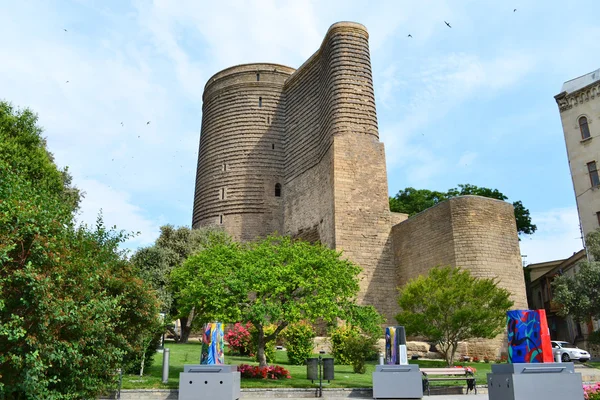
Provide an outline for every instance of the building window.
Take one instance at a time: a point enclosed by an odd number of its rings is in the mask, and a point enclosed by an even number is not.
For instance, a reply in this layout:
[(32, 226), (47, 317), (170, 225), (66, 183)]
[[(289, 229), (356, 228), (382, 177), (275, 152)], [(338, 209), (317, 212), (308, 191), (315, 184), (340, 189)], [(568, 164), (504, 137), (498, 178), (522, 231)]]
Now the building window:
[(259, 107), (262, 107), (262, 97), (259, 97)]
[(592, 187), (596, 187), (600, 185), (600, 179), (598, 173), (597, 167), (595, 161), (587, 163), (588, 170), (590, 178), (591, 185)]
[(598, 212), (596, 213), (599, 226), (600, 226), (600, 212)]
[(222, 167), (222, 171), (225, 172), (227, 171), (227, 164), (223, 164)]
[(274, 151), (275, 147), (275, 144), (272, 144), (272, 148)]
[(270, 124), (270, 116), (267, 116), (267, 124)]
[(223, 214), (219, 215), (219, 224), (223, 224), (223, 215), (221, 215)]
[(281, 186), (278, 182), (275, 186), (275, 197), (281, 197)]
[(221, 199), (225, 199), (225, 188), (221, 188)]
[(256, 80), (259, 81), (260, 81), (260, 73), (256, 73)]
[(588, 139), (590, 136), (590, 134), (587, 117), (583, 116), (579, 118), (579, 125), (581, 133), (582, 139)]

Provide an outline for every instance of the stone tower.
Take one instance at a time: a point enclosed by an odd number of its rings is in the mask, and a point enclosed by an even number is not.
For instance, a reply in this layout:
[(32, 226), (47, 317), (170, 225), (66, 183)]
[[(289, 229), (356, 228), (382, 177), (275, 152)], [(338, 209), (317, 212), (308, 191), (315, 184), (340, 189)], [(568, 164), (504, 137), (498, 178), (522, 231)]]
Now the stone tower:
[(220, 225), (236, 239), (245, 241), (264, 236), (275, 231), (343, 250), (345, 256), (362, 267), (360, 302), (373, 305), (392, 322), (397, 310), (397, 288), (411, 278), (437, 265), (458, 265), (470, 269), (475, 276), (498, 277), (501, 285), (511, 291), (517, 309), (526, 307), (524, 283), (514, 215), (511, 204), (474, 196), (460, 197), (427, 210), (410, 219), (404, 214), (392, 213), (389, 209), (384, 145), (379, 140), (367, 29), (358, 23), (340, 22), (330, 27), (319, 49), (297, 70), (277, 64), (248, 64), (232, 67), (216, 74), (206, 83), (193, 215), (193, 228), (213, 224)]

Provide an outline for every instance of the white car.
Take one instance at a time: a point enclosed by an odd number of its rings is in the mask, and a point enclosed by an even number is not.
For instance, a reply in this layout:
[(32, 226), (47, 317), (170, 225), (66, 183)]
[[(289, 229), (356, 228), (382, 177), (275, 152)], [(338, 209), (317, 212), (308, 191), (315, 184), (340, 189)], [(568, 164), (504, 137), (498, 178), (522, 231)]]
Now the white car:
[(572, 360), (577, 360), (581, 362), (587, 362), (590, 358), (590, 354), (586, 351), (578, 348), (574, 345), (568, 342), (562, 341), (551, 341), (553, 353), (555, 359), (557, 354), (560, 354), (561, 360), (564, 362), (568, 362)]

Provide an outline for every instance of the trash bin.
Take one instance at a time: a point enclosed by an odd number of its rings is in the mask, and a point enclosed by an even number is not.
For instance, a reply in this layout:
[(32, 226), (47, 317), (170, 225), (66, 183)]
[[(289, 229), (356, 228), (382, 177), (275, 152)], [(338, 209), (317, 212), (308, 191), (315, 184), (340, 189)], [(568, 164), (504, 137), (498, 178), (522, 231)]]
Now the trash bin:
[(330, 381), (334, 379), (334, 358), (324, 358), (322, 359), (323, 365), (323, 380), (325, 380)]
[(318, 358), (308, 358), (306, 359), (307, 371), (307, 379), (309, 379), (313, 381), (319, 379), (318, 372)]

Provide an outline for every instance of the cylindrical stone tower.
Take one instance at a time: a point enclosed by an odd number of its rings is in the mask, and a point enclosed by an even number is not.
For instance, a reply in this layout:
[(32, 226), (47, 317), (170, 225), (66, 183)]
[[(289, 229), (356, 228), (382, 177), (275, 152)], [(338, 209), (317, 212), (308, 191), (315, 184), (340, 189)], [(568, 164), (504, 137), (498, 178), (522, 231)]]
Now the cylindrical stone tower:
[(220, 225), (237, 240), (249, 240), (277, 231), (282, 233), (283, 221), (283, 198), (286, 192), (282, 190), (284, 170), (284, 111), (283, 84), (295, 70), (282, 65), (261, 63), (235, 66), (215, 74), (206, 84), (203, 96), (203, 113), (197, 170), (192, 223), (193, 228), (208, 225)]

